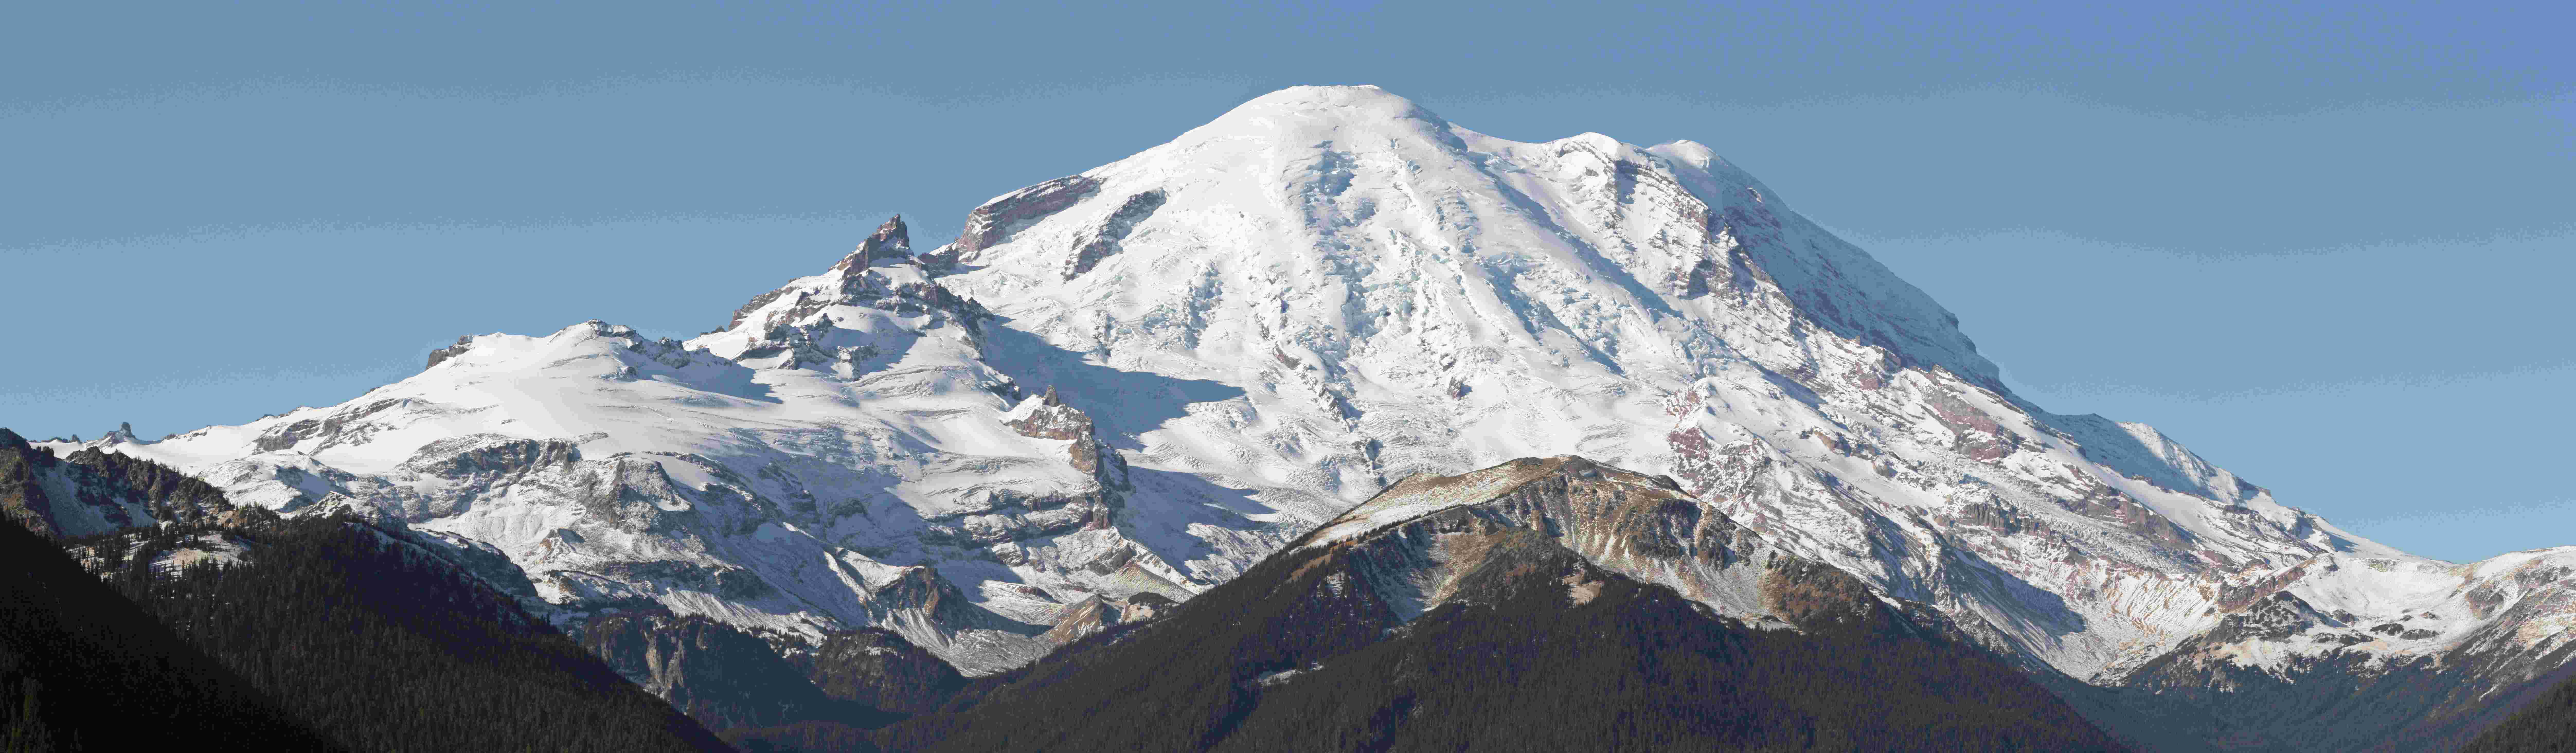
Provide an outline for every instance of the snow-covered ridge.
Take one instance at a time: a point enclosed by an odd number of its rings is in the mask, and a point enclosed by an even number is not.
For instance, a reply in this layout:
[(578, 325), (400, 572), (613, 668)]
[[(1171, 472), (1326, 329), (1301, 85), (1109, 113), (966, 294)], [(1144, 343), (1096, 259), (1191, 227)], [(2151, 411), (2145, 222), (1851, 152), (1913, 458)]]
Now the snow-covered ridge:
[[(621, 326), (589, 321), (547, 336), (477, 335), (442, 351), (423, 373), (342, 404), (109, 449), (175, 463), (225, 487), (235, 499), (296, 514), (358, 504), (381, 510), (419, 529), (487, 542), (516, 560), (567, 622), (585, 610), (643, 600), (761, 630), (801, 633), (870, 625), (890, 627), (973, 672), (1004, 668), (1050, 648), (1040, 638), (1060, 611), (1101, 593), (1121, 598), (1144, 590), (1184, 598), (1228, 572), (1177, 569), (1108, 522), (1132, 491), (1118, 464), (1068, 453), (1091, 437), (1033, 436), (1009, 425), (1026, 402), (1012, 377), (987, 365), (981, 309), (940, 287), (912, 260), (898, 219), (833, 268), (755, 298), (724, 329), (685, 343), (648, 340)], [(1250, 546), (1286, 536), (1238, 516), (1226, 519)]]
[(1393, 484), (1369, 500), (1321, 526), (1297, 542), (1297, 548), (1324, 547), (1407, 521), (1455, 508), (1485, 503), (1551, 473), (1570, 473), (1589, 480), (1630, 485), (1642, 492), (1659, 491), (1677, 494), (1682, 490), (1669, 479), (1653, 479), (1614, 468), (1605, 468), (1573, 455), (1548, 458), (1523, 458), (1458, 476), (1418, 474)]

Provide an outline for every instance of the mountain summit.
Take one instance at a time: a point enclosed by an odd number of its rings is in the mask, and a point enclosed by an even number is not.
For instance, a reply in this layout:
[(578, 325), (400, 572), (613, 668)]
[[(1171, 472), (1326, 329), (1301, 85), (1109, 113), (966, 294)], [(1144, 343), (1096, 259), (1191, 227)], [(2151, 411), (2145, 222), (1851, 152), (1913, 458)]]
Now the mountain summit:
[[(1407, 99), (1366, 86), (1282, 89), (1131, 158), (1001, 195), (970, 212), (957, 239), (916, 255), (899, 217), (825, 271), (753, 297), (718, 331), (681, 343), (594, 321), (546, 337), (474, 336), (439, 352), (426, 372), (342, 404), (149, 442), (90, 443), (174, 464), (247, 502), (287, 511), (355, 504), (497, 547), (528, 573), (562, 621), (637, 601), (789, 637), (879, 625), (978, 675), (1021, 665), (1068, 640), (1206, 591), (1407, 477), (1459, 474), (1514, 458), (1566, 456), (1668, 478), (1680, 496), (1802, 559), (1846, 573), (1878, 599), (1927, 606), (1958, 631), (2088, 703), (2086, 694), (2153, 688), (2211, 726), (2104, 722), (2186, 748), (2219, 739), (2328, 750), (2456, 729), (2465, 719), (2389, 687), (2460, 700), (2524, 686), (2552, 669), (2576, 619), (2576, 549), (2546, 550), (2461, 566), (2411, 556), (2340, 530), (2139, 424), (2049, 413), (2010, 393), (1946, 310), (1867, 255), (1793, 212), (1778, 194), (1691, 141), (1640, 148), (1595, 133), (1524, 144), (1459, 128)], [(1731, 620), (1783, 617), (1719, 575), (1623, 550), (1570, 547), (1603, 568), (1686, 595)], [(2234, 692), (2369, 699), (2257, 713)]]

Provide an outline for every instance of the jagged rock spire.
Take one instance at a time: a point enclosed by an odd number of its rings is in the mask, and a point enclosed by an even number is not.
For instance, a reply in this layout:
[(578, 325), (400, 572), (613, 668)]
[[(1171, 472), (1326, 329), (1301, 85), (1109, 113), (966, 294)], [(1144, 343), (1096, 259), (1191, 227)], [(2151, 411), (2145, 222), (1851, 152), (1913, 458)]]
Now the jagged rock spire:
[(908, 255), (910, 251), (908, 229), (898, 213), (881, 225), (850, 254), (839, 266), (839, 270), (845, 272), (864, 269), (877, 259), (896, 254)]

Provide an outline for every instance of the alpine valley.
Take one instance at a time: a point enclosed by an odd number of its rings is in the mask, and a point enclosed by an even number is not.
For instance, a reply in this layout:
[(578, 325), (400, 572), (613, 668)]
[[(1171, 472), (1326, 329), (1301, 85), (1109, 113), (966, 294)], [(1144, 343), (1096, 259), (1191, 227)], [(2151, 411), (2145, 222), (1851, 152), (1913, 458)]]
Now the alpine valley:
[(146, 441), (122, 429), (90, 442), (0, 440), (0, 508), (98, 570), (146, 553), (159, 576), (256, 566), (327, 520), (479, 584), (492, 621), (552, 630), (734, 745), (757, 750), (1617, 749), (2456, 750), (2568, 678), (2576, 632), (2576, 546), (2451, 564), (2353, 536), (2137, 423), (2049, 412), (2014, 395), (1943, 307), (1698, 143), (1633, 146), (1596, 133), (1527, 144), (1477, 134), (1373, 86), (1278, 90), (1126, 160), (1008, 193), (971, 210), (957, 239), (919, 251), (897, 217), (819, 273), (758, 294), (686, 342), (592, 320), (547, 335), (472, 334), (430, 354), (424, 372), (344, 402)]

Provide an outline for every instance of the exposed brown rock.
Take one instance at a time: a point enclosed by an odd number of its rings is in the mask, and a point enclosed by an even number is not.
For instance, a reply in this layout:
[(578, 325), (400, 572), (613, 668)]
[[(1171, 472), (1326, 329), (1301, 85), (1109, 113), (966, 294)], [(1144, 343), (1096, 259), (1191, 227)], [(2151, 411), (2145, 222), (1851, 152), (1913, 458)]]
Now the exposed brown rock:
[(922, 256), (924, 264), (935, 267), (959, 263), (971, 263), (979, 252), (1008, 238), (1011, 233), (1066, 208), (1098, 191), (1099, 181), (1078, 175), (1048, 181), (1007, 194), (972, 210), (958, 239), (944, 247)]
[(837, 273), (848, 274), (864, 270), (877, 260), (909, 254), (910, 248), (907, 228), (898, 214), (881, 225), (852, 252), (833, 268)]
[(1158, 190), (1143, 192), (1129, 197), (1100, 226), (1086, 230), (1076, 245), (1075, 254), (1067, 263), (1065, 279), (1070, 280), (1089, 271), (1101, 261), (1118, 252), (1120, 243), (1133, 231), (1135, 225), (1147, 218), (1165, 202), (1165, 194)]
[(1876, 618), (1878, 604), (1859, 580), (1837, 569), (1800, 558), (1783, 556), (1768, 563), (1761, 584), (1765, 606), (1775, 615), (1803, 628), (1815, 628), (1834, 623), (1859, 621)]

